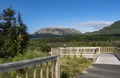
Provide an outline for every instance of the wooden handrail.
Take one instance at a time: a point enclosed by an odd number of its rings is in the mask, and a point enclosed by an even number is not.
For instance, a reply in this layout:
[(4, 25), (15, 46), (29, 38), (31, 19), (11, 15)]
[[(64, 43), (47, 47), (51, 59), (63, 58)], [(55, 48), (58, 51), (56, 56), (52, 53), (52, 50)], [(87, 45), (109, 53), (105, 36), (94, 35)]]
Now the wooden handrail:
[[(60, 65), (59, 61), (60, 63), (59, 55), (51, 55), (53, 56), (41, 57), (43, 58), (38, 58), (27, 60), (16, 62), (7, 63), (3, 64), (0, 64), (0, 73), (4, 73), (2, 74), (7, 73), (11, 71), (16, 71), (20, 69), (24, 69), (32, 66), (34, 67), (35, 66), (40, 65), (41, 68), (42, 66), (42, 64), (46, 63), (47, 66), (49, 61), (50, 62), (53, 63), (53, 62), (55, 63), (51, 65), (54, 65), (52, 66), (53, 70), (52, 68), (52, 73), (55, 73), (52, 75), (55, 75), (51, 78), (60, 78)], [(36, 68), (33, 73), (34, 77), (35, 78), (36, 78), (36, 71), (37, 73)], [(40, 77), (43, 78), (42, 75), (42, 67), (40, 70)], [(26, 78), (30, 78), (28, 76), (28, 72), (26, 72)], [(46, 71), (47, 69), (46, 74), (47, 75), (48, 75), (48, 65)], [(20, 75), (16, 72), (17, 73), (16, 78), (20, 77), (18, 76)], [(46, 76), (47, 78), (48, 78), (48, 76)]]
[(114, 53), (114, 49), (115, 51), (114, 47), (65, 47), (67, 48), (61, 47), (57, 47), (59, 48), (51, 48), (51, 55), (57, 54), (62, 55), (74, 55), (87, 54), (93, 54), (95, 49), (99, 48), (97, 49), (99, 49), (99, 53), (102, 53), (100, 54), (104, 53), (108, 54), (109, 53)]
[(58, 48), (52, 48), (51, 51), (51, 55), (58, 54), (61, 56), (68, 55), (72, 55), (70, 56), (75, 55), (81, 56), (79, 55), (83, 54), (94, 54), (95, 50), (95, 49), (99, 49), (99, 47), (70, 47), (62, 48), (64, 47), (60, 47)]

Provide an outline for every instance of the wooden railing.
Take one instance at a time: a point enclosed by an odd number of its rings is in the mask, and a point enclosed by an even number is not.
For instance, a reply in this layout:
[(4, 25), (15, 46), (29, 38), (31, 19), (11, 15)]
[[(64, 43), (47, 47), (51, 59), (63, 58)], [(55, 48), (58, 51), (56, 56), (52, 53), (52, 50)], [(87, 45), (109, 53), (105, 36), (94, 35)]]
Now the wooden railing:
[(69, 47), (67, 48), (60, 48), (60, 55), (75, 55), (88, 54), (94, 54), (94, 53), (97, 48), (98, 47)]
[(94, 54), (94, 53), (97, 48), (99, 52), (99, 47), (70, 47), (62, 48), (64, 47), (60, 47), (58, 48), (53, 48), (51, 49), (51, 53), (52, 55), (56, 54), (60, 54), (61, 56), (66, 55), (75, 55), (88, 54)]
[(113, 47), (68, 47), (62, 48), (64, 47), (60, 47), (58, 48), (53, 48), (51, 49), (51, 53), (52, 55), (57, 54), (61, 55), (59, 56), (67, 56), (65, 55), (73, 56), (82, 56), (86, 58), (93, 58), (93, 64), (95, 62), (99, 54), (107, 54), (114, 53), (115, 52), (115, 48)]
[[(0, 64), (0, 73), (2, 76), (2, 78), (13, 78), (13, 77), (6, 76), (10, 73), (9, 72), (13, 71), (17, 72), (15, 73), (16, 75), (14, 78), (20, 78), (20, 70), (22, 69), (26, 70), (25, 71), (24, 75), (25, 74), (24, 78), (60, 78), (60, 63), (59, 56), (57, 55), (52, 55), (54, 56), (42, 57), (44, 58), (39, 58), (28, 60), (21, 61), (17, 62), (13, 62), (4, 64)], [(30, 68), (32, 67), (35, 68), (31, 70), (27, 70)], [(33, 72), (31, 73), (28, 72), (31, 71), (33, 70)], [(32, 77), (30, 76), (32, 73)], [(38, 71), (39, 75), (37, 73)]]
[(114, 53), (115, 52), (115, 48), (113, 47), (70, 47), (62, 48), (64, 47), (61, 47), (57, 48), (51, 48), (51, 53), (52, 55), (56, 54), (60, 54), (61, 56), (64, 55), (75, 55), (88, 54), (94, 54), (95, 50), (98, 49), (99, 51), (99, 53), (103, 54), (107, 54)]
[(92, 58), (93, 60), (93, 64), (95, 62), (97, 58), (100, 53), (100, 47), (67, 47), (65, 48), (61, 47), (59, 48), (52, 48), (51, 51), (52, 55), (57, 54), (59, 54), (61, 56), (69, 56), (67, 55), (71, 56), (75, 56), (80, 57), (81, 56), (87, 58)]
[(55, 54), (59, 55), (60, 53), (60, 47), (56, 48), (51, 48), (51, 50), (50, 54), (53, 55), (57, 55)]
[(114, 53), (115, 49), (114, 47), (100, 47), (100, 53), (103, 54), (107, 54)]

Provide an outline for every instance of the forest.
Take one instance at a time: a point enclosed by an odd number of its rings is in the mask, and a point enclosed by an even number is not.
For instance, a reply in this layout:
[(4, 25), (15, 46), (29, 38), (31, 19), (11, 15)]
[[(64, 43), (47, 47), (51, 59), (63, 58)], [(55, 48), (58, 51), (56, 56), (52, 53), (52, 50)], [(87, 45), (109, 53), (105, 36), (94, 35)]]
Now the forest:
[(48, 52), (50, 51), (52, 47), (64, 47), (64, 43), (66, 46), (67, 47), (92, 47), (90, 46), (94, 47), (98, 46), (103, 47), (119, 47), (120, 45), (120, 35), (118, 34), (113, 34), (111, 35), (69, 35), (56, 37), (50, 38), (52, 37), (48, 38), (31, 38), (30, 41), (28, 49), (35, 49), (35, 48), (42, 51), (43, 52)]

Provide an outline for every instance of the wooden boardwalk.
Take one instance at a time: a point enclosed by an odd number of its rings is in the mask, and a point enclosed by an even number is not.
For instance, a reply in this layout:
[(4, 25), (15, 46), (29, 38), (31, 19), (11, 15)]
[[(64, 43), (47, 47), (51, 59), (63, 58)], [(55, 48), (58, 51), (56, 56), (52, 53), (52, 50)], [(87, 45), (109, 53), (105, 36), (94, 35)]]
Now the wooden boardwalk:
[(109, 64), (116, 65), (120, 65), (120, 61), (118, 60), (114, 54), (99, 54), (99, 55), (95, 63), (96, 64)]
[(75, 77), (76, 78), (120, 78), (120, 61), (113, 55), (115, 54), (100, 54), (97, 59), (95, 63), (96, 64), (94, 64), (87, 69), (79, 76)]

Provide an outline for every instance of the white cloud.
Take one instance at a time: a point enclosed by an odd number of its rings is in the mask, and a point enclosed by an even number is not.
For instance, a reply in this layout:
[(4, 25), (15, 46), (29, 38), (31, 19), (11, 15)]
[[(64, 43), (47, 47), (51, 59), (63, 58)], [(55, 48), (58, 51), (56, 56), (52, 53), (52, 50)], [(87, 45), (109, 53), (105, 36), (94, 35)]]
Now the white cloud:
[(52, 26), (48, 26), (48, 28), (67, 28), (69, 26), (65, 25), (56, 25)]
[(111, 25), (113, 22), (107, 21), (88, 21), (84, 22), (80, 22), (76, 24), (76, 28), (77, 26), (76, 30), (77, 29), (84, 33), (85, 32), (90, 32), (97, 31), (103, 28), (104, 27)]

